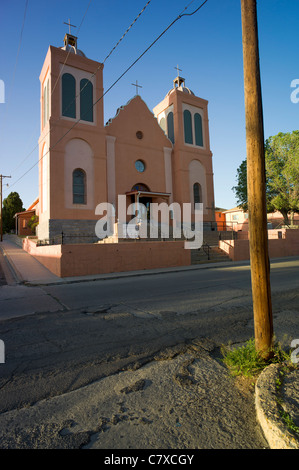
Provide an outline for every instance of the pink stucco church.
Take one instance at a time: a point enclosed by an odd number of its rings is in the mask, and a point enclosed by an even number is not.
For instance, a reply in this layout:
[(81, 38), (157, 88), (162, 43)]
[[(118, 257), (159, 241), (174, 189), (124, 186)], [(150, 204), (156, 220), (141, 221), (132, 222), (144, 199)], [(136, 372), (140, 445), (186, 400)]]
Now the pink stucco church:
[(95, 212), (96, 206), (104, 201), (114, 205), (117, 217), (118, 209), (118, 195), (125, 195), (127, 207), (138, 198), (150, 210), (150, 202), (185, 203), (203, 203), (203, 219), (205, 228), (210, 230), (215, 219), (212, 159), (209, 136), (208, 102), (196, 96), (185, 84), (185, 79), (178, 75), (163, 100), (151, 111), (138, 93), (127, 104), (119, 107), (115, 116), (104, 124), (103, 73), (103, 64), (89, 59), (77, 46), (77, 37), (66, 33), (63, 47), (49, 47), (40, 75), (41, 91), (41, 132), (39, 140), (39, 214), (38, 236), (40, 240), (49, 239), (63, 232), (65, 236), (95, 234), (95, 225), (99, 217)]

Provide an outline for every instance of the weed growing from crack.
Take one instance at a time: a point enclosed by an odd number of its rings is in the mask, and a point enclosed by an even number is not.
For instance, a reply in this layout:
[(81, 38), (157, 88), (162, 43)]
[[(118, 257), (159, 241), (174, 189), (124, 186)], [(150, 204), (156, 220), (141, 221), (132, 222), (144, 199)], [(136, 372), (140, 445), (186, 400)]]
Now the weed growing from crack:
[(242, 375), (246, 377), (254, 377), (270, 364), (275, 363), (290, 362), (290, 353), (285, 352), (282, 348), (281, 344), (279, 343), (274, 346), (272, 350), (273, 355), (269, 361), (264, 360), (256, 349), (254, 339), (249, 339), (244, 346), (237, 348), (233, 348), (230, 346), (221, 346), (221, 351), (223, 358), (222, 360), (228, 368), (233, 376)]

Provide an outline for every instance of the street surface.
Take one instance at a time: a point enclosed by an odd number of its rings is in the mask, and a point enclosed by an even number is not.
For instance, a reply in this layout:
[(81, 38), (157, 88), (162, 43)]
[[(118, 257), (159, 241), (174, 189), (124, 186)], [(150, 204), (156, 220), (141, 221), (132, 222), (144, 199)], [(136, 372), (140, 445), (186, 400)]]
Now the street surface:
[[(220, 345), (229, 343), (240, 344), (254, 336), (249, 265), (243, 264), (162, 274), (125, 277), (109, 280), (29, 287), (22, 285), (1, 285), (0, 290), (0, 337), (5, 343), (5, 364), (0, 364), (0, 429), (0, 448), (12, 447), (169, 448), (266, 448), (267, 444), (258, 427), (255, 417), (253, 387), (230, 378), (220, 359)], [(271, 277), (274, 329), (276, 337), (288, 345), (298, 336), (299, 259), (274, 260), (271, 265)], [(39, 420), (50, 420), (41, 432)]]

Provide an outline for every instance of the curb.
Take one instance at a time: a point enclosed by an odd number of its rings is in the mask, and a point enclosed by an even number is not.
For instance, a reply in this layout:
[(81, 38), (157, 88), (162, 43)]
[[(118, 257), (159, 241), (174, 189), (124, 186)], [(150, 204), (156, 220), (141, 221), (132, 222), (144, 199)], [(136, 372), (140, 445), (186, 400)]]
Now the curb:
[(255, 401), (257, 418), (266, 438), (271, 449), (299, 449), (299, 438), (287, 428), (282, 419), (279, 408), (278, 401), (276, 380), (279, 379), (279, 371), (281, 367), (281, 364), (271, 364), (261, 373), (256, 383), (255, 390)]

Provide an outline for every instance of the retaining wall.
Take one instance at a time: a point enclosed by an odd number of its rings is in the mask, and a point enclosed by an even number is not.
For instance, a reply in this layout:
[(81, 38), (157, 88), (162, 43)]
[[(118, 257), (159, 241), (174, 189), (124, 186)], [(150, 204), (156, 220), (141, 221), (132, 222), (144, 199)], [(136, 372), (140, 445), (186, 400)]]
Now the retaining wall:
[[(279, 230), (269, 230), (268, 235), (269, 257), (274, 258), (293, 256), (299, 256), (299, 230), (293, 229), (281, 229)], [(228, 254), (233, 261), (250, 260), (249, 243), (249, 232), (239, 232), (237, 240), (224, 240), (219, 242), (219, 247)]]
[(184, 241), (151, 242), (147, 241), (126, 242), (115, 244), (76, 244), (41, 246), (36, 246), (35, 242), (26, 238), (23, 242), (23, 249), (29, 253), (56, 275), (60, 277), (66, 277), (108, 273), (181, 266), (187, 266), (191, 264), (191, 255), (190, 250), (184, 248)]

